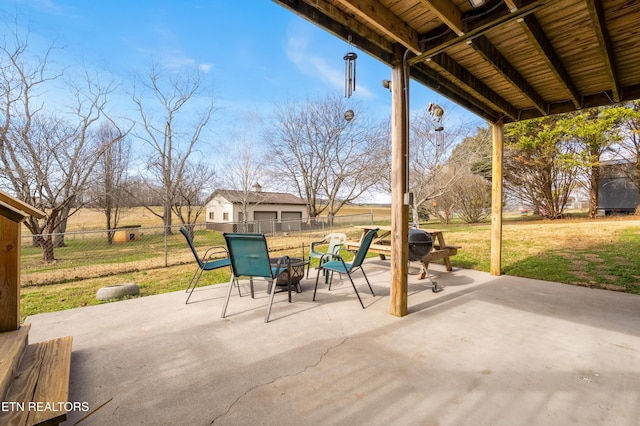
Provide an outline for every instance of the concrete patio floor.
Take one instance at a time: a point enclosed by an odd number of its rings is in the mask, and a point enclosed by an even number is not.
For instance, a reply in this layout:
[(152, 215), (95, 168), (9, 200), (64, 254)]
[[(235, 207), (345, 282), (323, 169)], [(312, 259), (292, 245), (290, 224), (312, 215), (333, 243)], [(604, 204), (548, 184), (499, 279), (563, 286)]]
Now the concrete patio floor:
[[(277, 294), (269, 324), (263, 322), (267, 301), (266, 284), (258, 280), (256, 298), (240, 297), (234, 289), (225, 320), (220, 317), (227, 284), (198, 288), (186, 306), (184, 291), (29, 317), (31, 343), (72, 334), (74, 339), (71, 370), (70, 401), (87, 403), (89, 410), (69, 412), (67, 424), (96, 425), (482, 425), (638, 425), (640, 421), (640, 296), (458, 269), (447, 273), (440, 264), (429, 267), (432, 275), (446, 290), (433, 294), (427, 280), (418, 281), (414, 265), (409, 270), (409, 315), (400, 318), (389, 315), (389, 261), (367, 260), (365, 270), (377, 296), (371, 296), (359, 272), (356, 280), (366, 309), (362, 310), (346, 277), (340, 282), (336, 276), (331, 292), (321, 283), (315, 303), (312, 299), (314, 280), (302, 280), (302, 294), (294, 294), (294, 303), (287, 304), (285, 294)], [(248, 281), (240, 281), (246, 296)]]

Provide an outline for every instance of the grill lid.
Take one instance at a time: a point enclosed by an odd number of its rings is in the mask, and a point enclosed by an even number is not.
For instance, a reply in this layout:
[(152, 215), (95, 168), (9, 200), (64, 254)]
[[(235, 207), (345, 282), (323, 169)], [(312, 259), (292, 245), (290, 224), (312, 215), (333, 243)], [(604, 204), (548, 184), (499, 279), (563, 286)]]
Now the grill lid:
[(410, 261), (419, 261), (425, 256), (430, 253), (433, 247), (433, 240), (431, 236), (428, 232), (422, 230), (416, 229), (409, 229), (408, 240), (409, 251), (408, 256)]

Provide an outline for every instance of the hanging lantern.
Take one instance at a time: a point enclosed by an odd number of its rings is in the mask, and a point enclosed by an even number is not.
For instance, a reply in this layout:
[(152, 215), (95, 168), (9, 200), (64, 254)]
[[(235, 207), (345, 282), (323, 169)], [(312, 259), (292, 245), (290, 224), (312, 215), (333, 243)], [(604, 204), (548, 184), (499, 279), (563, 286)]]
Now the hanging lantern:
[(352, 92), (356, 90), (356, 64), (357, 54), (354, 52), (349, 52), (344, 56), (345, 66), (345, 97), (350, 98), (352, 94)]

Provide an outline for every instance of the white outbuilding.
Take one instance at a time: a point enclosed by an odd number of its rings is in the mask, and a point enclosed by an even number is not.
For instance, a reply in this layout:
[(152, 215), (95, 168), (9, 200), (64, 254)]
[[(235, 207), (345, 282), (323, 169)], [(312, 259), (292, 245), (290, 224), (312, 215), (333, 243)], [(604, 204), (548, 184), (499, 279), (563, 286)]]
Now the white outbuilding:
[(219, 189), (215, 191), (211, 200), (206, 207), (206, 218), (207, 228), (227, 232), (250, 232), (265, 233), (299, 231), (307, 220), (307, 205), (306, 201), (292, 194), (277, 192), (263, 192), (259, 184), (255, 184), (251, 191)]

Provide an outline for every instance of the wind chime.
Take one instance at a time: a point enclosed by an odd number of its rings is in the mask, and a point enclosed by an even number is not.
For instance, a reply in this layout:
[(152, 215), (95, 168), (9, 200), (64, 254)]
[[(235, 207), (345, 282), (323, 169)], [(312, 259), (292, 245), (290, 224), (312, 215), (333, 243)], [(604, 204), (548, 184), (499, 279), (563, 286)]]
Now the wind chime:
[[(354, 52), (347, 52), (343, 58), (345, 62), (345, 90), (344, 97), (350, 98), (352, 94), (356, 89), (356, 64), (357, 54)], [(349, 36), (348, 40), (351, 46), (351, 36)]]
[(443, 108), (438, 105), (434, 103), (430, 103), (428, 107), (428, 112), (433, 118), (434, 122), (437, 127), (435, 127), (436, 137), (436, 158), (438, 155), (438, 151), (442, 146), (444, 142), (444, 138), (443, 133), (444, 128), (441, 123), (443, 118), (444, 112)]

